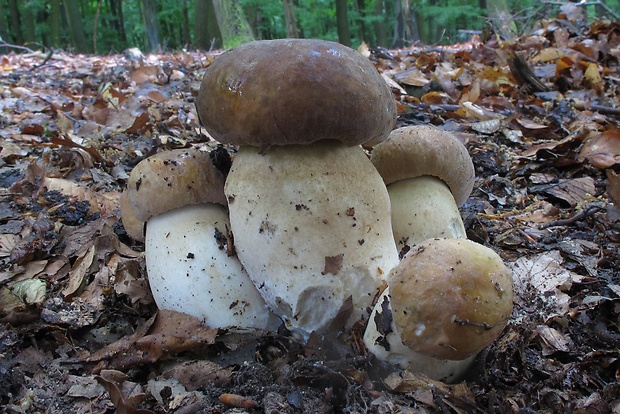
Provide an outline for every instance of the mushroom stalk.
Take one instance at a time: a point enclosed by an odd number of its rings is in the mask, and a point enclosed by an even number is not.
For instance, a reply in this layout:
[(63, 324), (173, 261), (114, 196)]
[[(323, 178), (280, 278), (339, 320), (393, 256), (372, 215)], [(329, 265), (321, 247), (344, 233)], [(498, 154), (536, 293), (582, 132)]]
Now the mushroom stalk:
[(262, 154), (257, 147), (241, 147), (235, 158), (225, 186), (238, 256), (266, 301), (293, 332), (306, 339), (312, 331), (324, 331), (352, 298), (352, 313), (349, 322), (368, 316), (370, 304), (390, 269), (399, 262), (391, 229), (389, 197), (381, 178), (360, 147), (350, 147), (334, 141), (321, 141), (308, 145), (291, 145), (284, 147), (273, 147)]
[(215, 204), (202, 204), (183, 207), (151, 218), (147, 223), (145, 246), (146, 262), (150, 285), (155, 301), (160, 309), (168, 309), (189, 314), (204, 320), (207, 325), (213, 328), (234, 327), (273, 329), (277, 328), (277, 319), (268, 309), (263, 299), (236, 257), (231, 254), (227, 231), (229, 224), (227, 212), (223, 206)]
[(406, 246), (413, 246), (431, 238), (466, 238), (466, 233), (460, 213), (455, 203), (454, 198), (447, 185), (440, 179), (430, 176), (422, 176), (415, 178), (402, 180), (391, 184), (387, 187), (390, 198), (392, 209), (392, 227), (399, 250)]

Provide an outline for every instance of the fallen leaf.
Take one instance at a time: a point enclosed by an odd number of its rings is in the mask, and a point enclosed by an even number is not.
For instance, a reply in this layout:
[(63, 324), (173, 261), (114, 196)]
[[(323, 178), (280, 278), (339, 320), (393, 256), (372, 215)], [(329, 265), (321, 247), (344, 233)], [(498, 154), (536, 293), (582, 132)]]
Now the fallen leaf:
[(620, 163), (620, 133), (615, 130), (609, 130), (590, 137), (584, 144), (580, 152), (581, 159), (586, 159), (594, 166), (602, 169), (611, 167)]

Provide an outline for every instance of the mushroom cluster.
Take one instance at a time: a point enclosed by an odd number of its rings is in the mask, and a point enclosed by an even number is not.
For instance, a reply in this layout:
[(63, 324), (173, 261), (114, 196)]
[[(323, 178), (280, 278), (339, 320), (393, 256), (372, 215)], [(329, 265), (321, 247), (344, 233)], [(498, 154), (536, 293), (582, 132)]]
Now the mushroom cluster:
[[(149, 281), (158, 306), (200, 316), (213, 326), (235, 326), (273, 329), (276, 315), (295, 336), (306, 341), (313, 332), (321, 334), (362, 321), (368, 324), (363, 338), (368, 349), (379, 359), (444, 380), (454, 380), (467, 368), (476, 354), (498, 336), (512, 311), (512, 282), (510, 273), (494, 251), (466, 239), (458, 207), (468, 198), (474, 183), (474, 166), (463, 144), (453, 136), (429, 125), (394, 129), (397, 109), (389, 87), (370, 61), (343, 45), (321, 40), (285, 39), (252, 42), (223, 53), (206, 69), (197, 100), (197, 112), (202, 125), (217, 142), (238, 148), (227, 177), (214, 167), (207, 153), (195, 150), (180, 150), (161, 153), (142, 161), (131, 173), (126, 194), (122, 198), (122, 218), (130, 236), (141, 239), (146, 222), (145, 248)], [(369, 156), (361, 146), (374, 149)]]

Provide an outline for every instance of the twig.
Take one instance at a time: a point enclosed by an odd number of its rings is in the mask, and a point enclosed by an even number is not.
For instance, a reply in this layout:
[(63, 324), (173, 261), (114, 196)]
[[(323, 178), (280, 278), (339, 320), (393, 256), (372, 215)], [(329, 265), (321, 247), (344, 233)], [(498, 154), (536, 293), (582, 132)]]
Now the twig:
[(54, 51), (53, 49), (50, 49), (42, 62), (36, 65), (29, 69), (29, 71), (33, 71), (43, 66), (52, 58)]
[(551, 227), (560, 226), (564, 226), (572, 224), (601, 210), (604, 207), (599, 203), (591, 204), (585, 207), (580, 211), (574, 215), (568, 218), (555, 220), (550, 222), (544, 223), (539, 226), (539, 229), (545, 229)]
[(27, 47), (19, 45), (16, 45), (10, 44), (4, 41), (0, 41), (0, 47), (11, 48), (26, 51), (30, 53), (35, 53), (35, 51)]

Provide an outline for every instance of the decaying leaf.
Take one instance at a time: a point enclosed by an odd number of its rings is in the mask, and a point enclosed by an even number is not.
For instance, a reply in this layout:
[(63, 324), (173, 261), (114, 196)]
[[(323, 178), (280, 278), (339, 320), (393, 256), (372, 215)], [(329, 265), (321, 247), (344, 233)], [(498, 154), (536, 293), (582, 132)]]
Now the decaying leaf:
[(172, 356), (180, 352), (211, 344), (213, 343), (218, 333), (218, 329), (206, 328), (199, 319), (189, 315), (167, 310), (160, 310), (133, 334), (125, 337), (96, 352), (87, 358), (87, 362), (100, 363), (95, 370), (99, 370), (105, 367), (112, 369), (125, 369), (130, 367), (154, 362), (166, 356)]

